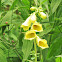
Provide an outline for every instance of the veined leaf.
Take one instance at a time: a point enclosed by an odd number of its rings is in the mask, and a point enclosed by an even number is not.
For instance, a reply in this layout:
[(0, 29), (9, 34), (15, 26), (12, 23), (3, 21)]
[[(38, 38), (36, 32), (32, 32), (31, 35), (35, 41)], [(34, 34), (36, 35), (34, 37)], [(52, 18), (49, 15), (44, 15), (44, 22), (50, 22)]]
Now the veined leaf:
[(5, 55), (2, 49), (0, 49), (0, 62), (7, 62), (7, 60)]
[(47, 57), (49, 58), (53, 56), (56, 56), (61, 53), (61, 49), (62, 41), (62, 36), (59, 37), (54, 40), (54, 44), (53, 42), (50, 47), (48, 52), (48, 56)]
[[(50, 26), (46, 28), (45, 27), (44, 31), (39, 34), (39, 36), (43, 36), (44, 35), (49, 33), (52, 29), (52, 27)], [(40, 35), (40, 34), (41, 34), (42, 35)]]
[(62, 0), (52, 0), (51, 5), (51, 9), (53, 14), (54, 13), (58, 7), (61, 1)]
[(25, 40), (23, 40), (23, 44), (22, 49), (24, 55), (23, 56), (23, 61), (27, 60), (27, 59), (29, 55), (33, 45), (33, 41)]
[[(0, 27), (7, 25), (11, 23), (12, 11), (8, 11), (6, 15), (1, 19), (0, 24), (1, 22)], [(5, 23), (8, 22), (8, 24)]]
[(12, 7), (11, 5), (10, 10), (14, 9), (14, 7), (18, 1), (19, 0), (16, 0), (12, 3)]

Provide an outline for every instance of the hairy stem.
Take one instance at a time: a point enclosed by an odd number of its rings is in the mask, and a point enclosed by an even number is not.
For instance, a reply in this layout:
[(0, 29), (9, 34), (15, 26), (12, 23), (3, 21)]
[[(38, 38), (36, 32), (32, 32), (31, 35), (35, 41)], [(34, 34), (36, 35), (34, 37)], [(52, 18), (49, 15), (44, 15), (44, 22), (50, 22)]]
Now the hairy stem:
[(37, 52), (36, 45), (36, 41), (34, 39), (34, 43), (35, 55), (35, 62), (37, 62)]

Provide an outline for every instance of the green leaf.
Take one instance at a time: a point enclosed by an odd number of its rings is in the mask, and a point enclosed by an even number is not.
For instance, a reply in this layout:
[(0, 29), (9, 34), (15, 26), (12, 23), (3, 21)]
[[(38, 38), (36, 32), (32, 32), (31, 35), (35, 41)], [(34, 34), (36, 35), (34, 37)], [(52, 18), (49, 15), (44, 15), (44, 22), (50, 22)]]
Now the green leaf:
[(10, 38), (14, 39), (16, 42), (18, 40), (16, 36), (17, 35), (15, 35), (12, 33), (10, 33)]
[(33, 45), (33, 41), (25, 40), (23, 40), (23, 44), (22, 49), (24, 55), (23, 56), (23, 60), (27, 60), (27, 59), (29, 55)]
[(24, 35), (22, 32), (19, 37), (19, 47), (22, 48), (23, 42), (22, 42)]
[[(8, 11), (6, 15), (1, 19), (0, 24), (1, 22), (0, 27), (7, 25), (11, 23), (12, 11)], [(8, 22), (8, 24), (5, 23)]]
[(17, 4), (18, 0), (15, 0), (12, 4), (10, 8), (10, 10), (14, 9), (15, 5)]
[(47, 58), (53, 57), (54, 55), (54, 57), (59, 54), (61, 53), (61, 49), (62, 41), (62, 36), (60, 36), (53, 41), (55, 43), (52, 43), (49, 49), (48, 53)]
[[(49, 33), (52, 29), (52, 27), (50, 26), (46, 28), (42, 31), (44, 32), (39, 33), (39, 35), (40, 37), (44, 35)], [(41, 35), (40, 36), (40, 34), (41, 34)]]
[(55, 12), (59, 5), (61, 1), (62, 0), (52, 0), (51, 4), (51, 8), (52, 14)]
[(57, 59), (56, 57), (56, 62), (60, 62), (61, 61), (62, 62), (62, 58), (58, 57)]
[(55, 58), (53, 57), (49, 59), (47, 59), (47, 57), (48, 49), (44, 49), (42, 52), (43, 58), (43, 62), (55, 62)]
[(3, 26), (2, 28), (2, 32), (3, 34), (6, 28), (6, 26)]
[(0, 62), (7, 62), (7, 60), (5, 55), (2, 49), (0, 49)]
[(0, 1), (0, 11), (1, 9), (1, 0)]

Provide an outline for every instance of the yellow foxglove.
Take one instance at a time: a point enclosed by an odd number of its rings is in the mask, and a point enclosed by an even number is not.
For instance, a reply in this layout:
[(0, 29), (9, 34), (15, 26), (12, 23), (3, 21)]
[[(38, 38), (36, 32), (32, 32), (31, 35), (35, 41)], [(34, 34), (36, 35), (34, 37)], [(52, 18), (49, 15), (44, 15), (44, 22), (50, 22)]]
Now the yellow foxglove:
[(43, 12), (39, 12), (39, 16), (43, 19), (46, 19), (47, 15)]
[(29, 29), (30, 25), (31, 25), (30, 16), (26, 19), (26, 20), (21, 26), (24, 30), (25, 31)]
[(31, 11), (35, 11), (36, 7), (31, 7), (30, 9)]
[(35, 23), (36, 21), (36, 16), (34, 12), (32, 15), (31, 13), (31, 18), (30, 19), (32, 23)]
[(31, 29), (36, 31), (37, 32), (42, 32), (43, 31), (42, 24), (40, 24), (37, 22), (36, 22), (32, 25)]
[(34, 39), (36, 36), (36, 32), (33, 30), (29, 30), (31, 31), (27, 31), (25, 34), (25, 39), (30, 40)]
[(46, 40), (44, 39), (40, 39), (37, 35), (36, 42), (37, 40), (37, 45), (43, 49), (48, 48), (48, 45)]

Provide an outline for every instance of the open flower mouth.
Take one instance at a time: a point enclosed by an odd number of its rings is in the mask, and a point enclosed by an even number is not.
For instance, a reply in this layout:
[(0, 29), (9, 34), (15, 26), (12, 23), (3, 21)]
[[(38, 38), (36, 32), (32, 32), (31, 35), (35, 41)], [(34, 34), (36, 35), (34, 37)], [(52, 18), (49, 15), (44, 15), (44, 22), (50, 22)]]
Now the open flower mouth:
[(39, 41), (39, 46), (42, 47), (40, 46), (45, 47), (47, 46), (41, 41)]
[(44, 39), (40, 39), (37, 35), (36, 42), (37, 40), (37, 45), (43, 49), (48, 48), (49, 48), (46, 40)]
[(37, 25), (33, 25), (33, 29), (39, 31), (41, 30), (41, 27)]
[(24, 31), (25, 30), (28, 30), (30, 28), (27, 26), (23, 26)]
[(36, 30), (34, 31), (39, 32), (43, 31), (42, 25), (36, 22), (36, 24), (35, 22), (32, 26), (32, 30)]
[(34, 38), (35, 37), (35, 33), (29, 33), (29, 35), (28, 33), (26, 37), (29, 38)]
[(29, 28), (29, 26), (26, 26), (22, 25), (21, 28), (22, 26), (23, 30), (28, 30)]
[(28, 31), (27, 31), (25, 35), (25, 39), (31, 40), (35, 38), (36, 36), (36, 32), (32, 30)]
[(39, 47), (44, 48), (42, 49), (47, 48), (48, 48), (48, 44), (42, 41), (39, 41)]

